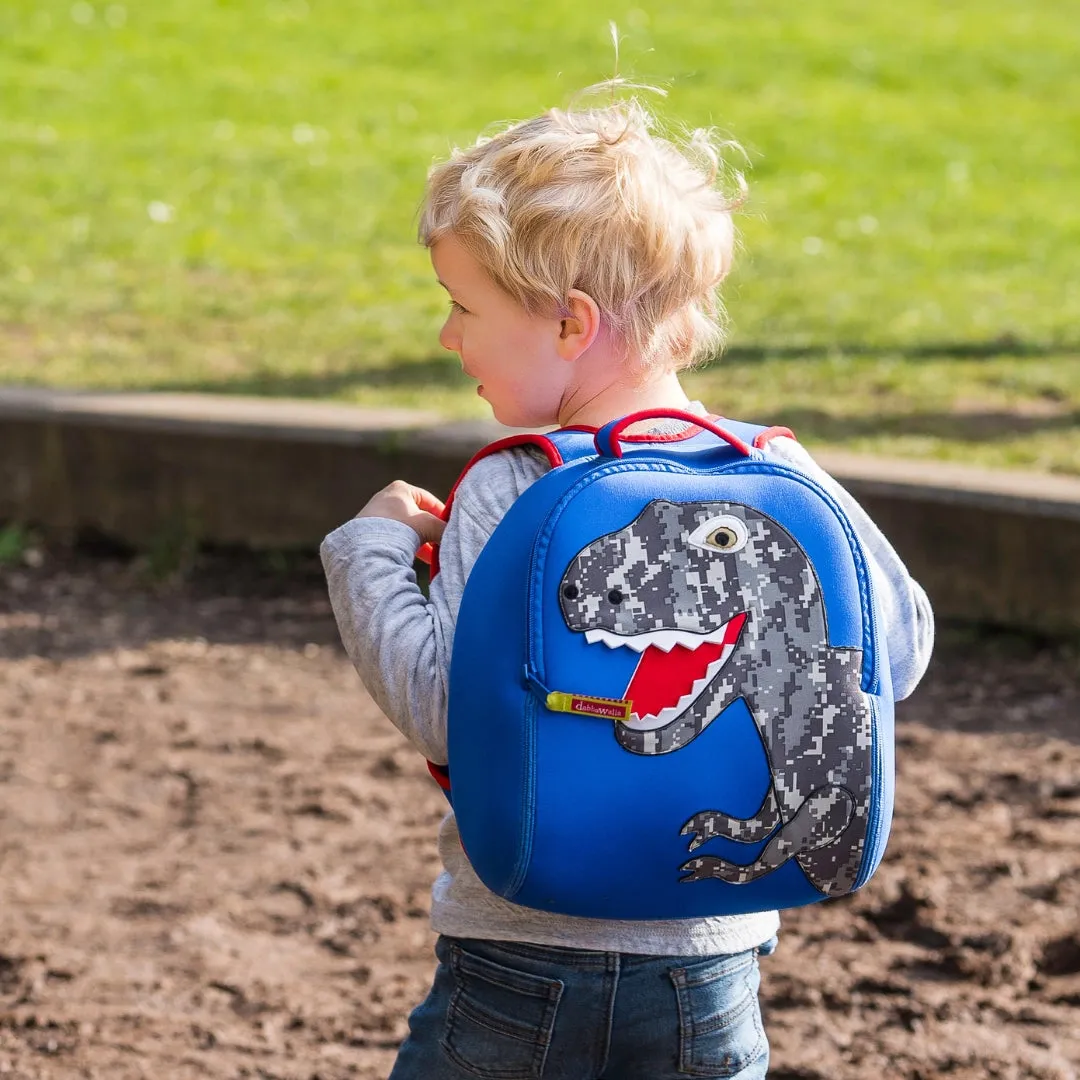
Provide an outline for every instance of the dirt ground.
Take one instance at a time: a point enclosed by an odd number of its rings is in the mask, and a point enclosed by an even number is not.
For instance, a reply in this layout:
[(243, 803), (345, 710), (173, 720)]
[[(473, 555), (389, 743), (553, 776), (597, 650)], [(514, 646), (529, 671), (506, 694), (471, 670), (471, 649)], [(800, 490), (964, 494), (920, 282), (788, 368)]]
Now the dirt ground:
[[(385, 1078), (412, 1006), (426, 991), (433, 965), (428, 892), (436, 867), (434, 836), (444, 801), (417, 757), (375, 709), (339, 648), (320, 578), (311, 562), (277, 573), (229, 558), (204, 559), (187, 585), (147, 585), (137, 564), (113, 558), (53, 554), (40, 565), (0, 569), (0, 1075), (22, 1078)], [(773, 1047), (773, 1080), (1075, 1079), (1080, 1061), (1080, 666), (1075, 649), (947, 632), (926, 683), (900, 713), (897, 818), (883, 868), (861, 895), (785, 914), (780, 950), (763, 964), (763, 1004)]]

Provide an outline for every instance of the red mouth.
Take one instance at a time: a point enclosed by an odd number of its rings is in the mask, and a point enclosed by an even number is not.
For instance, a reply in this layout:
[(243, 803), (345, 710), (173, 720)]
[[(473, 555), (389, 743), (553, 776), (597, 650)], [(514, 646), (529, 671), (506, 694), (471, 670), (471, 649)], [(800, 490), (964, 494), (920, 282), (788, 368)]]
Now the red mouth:
[[(734, 650), (746, 619), (745, 611), (727, 622), (721, 641), (705, 642), (693, 649), (677, 644), (667, 652), (653, 645), (645, 649), (623, 696), (632, 702), (634, 719), (651, 727), (658, 720), (672, 719), (689, 707), (723, 665), (722, 661)], [(661, 716), (666, 710), (675, 714), (668, 717)]]

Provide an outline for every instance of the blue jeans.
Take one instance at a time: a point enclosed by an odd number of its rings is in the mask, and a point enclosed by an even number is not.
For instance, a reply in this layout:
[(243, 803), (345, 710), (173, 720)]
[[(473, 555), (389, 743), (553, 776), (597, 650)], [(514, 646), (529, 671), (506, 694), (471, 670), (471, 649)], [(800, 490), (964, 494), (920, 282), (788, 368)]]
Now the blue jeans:
[(517, 943), (439, 937), (435, 948), (439, 962), (430, 994), (410, 1015), (409, 1028), (389, 1080), (673, 1080), (683, 1077), (765, 1080), (769, 1055), (758, 1002), (758, 956), (773, 952), (777, 939), (742, 953), (705, 957), (666, 957), (585, 951)]

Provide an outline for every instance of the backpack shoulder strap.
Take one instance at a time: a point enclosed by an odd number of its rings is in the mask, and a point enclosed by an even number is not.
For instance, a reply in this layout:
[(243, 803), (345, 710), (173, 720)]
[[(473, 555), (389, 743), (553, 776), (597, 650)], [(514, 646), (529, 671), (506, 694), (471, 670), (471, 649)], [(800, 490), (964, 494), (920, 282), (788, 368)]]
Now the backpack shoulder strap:
[[(579, 449), (577, 440), (564, 439), (557, 431), (554, 438), (540, 434), (527, 433), (509, 436), (491, 443), (475, 453), (462, 470), (447, 497), (442, 515), (444, 521), (448, 520), (456, 493), (465, 476), (479, 461), (503, 450), (523, 446), (535, 446), (545, 454), (552, 469), (559, 467), (568, 460), (584, 455)], [(448, 801), (452, 802), (449, 768), (428, 760), (427, 765), (430, 774), (443, 790)], [(435, 577), (439, 572), (438, 545), (424, 544), (417, 554), (419, 560), (430, 563), (430, 577)], [(592, 450), (592, 434), (587, 436), (588, 448)]]
[(763, 449), (769, 441), (776, 437), (788, 437), (792, 439), (797, 438), (788, 427), (760, 425), (731, 420), (725, 417), (711, 416), (709, 418), (757, 449)]
[[(552, 469), (596, 454), (595, 439), (598, 428), (582, 426), (556, 429), (546, 434), (526, 433), (509, 436), (490, 443), (474, 454), (461, 471), (446, 500), (442, 517), (444, 521), (448, 520), (456, 492), (468, 472), (481, 460), (505, 449), (530, 445), (537, 447), (545, 454)], [(774, 437), (783, 436), (795, 439), (793, 432), (786, 427), (753, 425), (710, 415), (709, 419), (722, 421), (730, 430), (752, 444), (756, 448), (762, 448)], [(653, 442), (658, 441), (682, 441), (701, 431), (692, 429), (678, 436), (628, 436), (627, 441)], [(438, 573), (437, 546), (425, 544), (418, 553), (418, 558), (430, 564), (432, 577)]]
[(554, 430), (547, 433), (545, 438), (555, 446), (561, 457), (561, 463), (565, 464), (597, 456), (595, 445), (595, 429), (588, 427), (569, 427)]
[[(515, 447), (531, 445), (540, 449), (548, 459), (551, 468), (556, 468), (564, 463), (564, 457), (555, 441), (542, 434), (524, 433), (503, 438), (487, 445), (474, 454), (461, 471), (448, 496), (441, 516), (444, 521), (448, 521), (457, 491), (468, 472), (481, 460), (503, 450)], [(431, 577), (438, 574), (438, 545), (424, 544), (418, 552), (417, 558), (429, 564)]]
[(795, 434), (789, 428), (781, 426), (773, 426), (760, 429), (753, 439), (753, 445), (757, 448), (762, 448), (772, 439), (776, 437), (786, 437), (797, 441)]
[(458, 488), (468, 473), (478, 462), (503, 450), (523, 446), (534, 446), (541, 450), (547, 458), (551, 468), (556, 468), (564, 463), (564, 457), (555, 441), (543, 434), (523, 433), (502, 438), (485, 446), (473, 455), (462, 470), (454, 484), (446, 501), (443, 517), (447, 521)]

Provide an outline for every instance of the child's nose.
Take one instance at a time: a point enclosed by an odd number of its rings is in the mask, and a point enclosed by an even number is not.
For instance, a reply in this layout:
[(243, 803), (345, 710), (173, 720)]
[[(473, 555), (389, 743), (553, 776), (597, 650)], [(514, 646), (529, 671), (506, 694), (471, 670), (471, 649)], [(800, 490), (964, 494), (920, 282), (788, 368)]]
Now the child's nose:
[(455, 320), (452, 313), (444, 323), (439, 335), (439, 343), (447, 350), (456, 352), (460, 352), (460, 336), (455, 325)]

